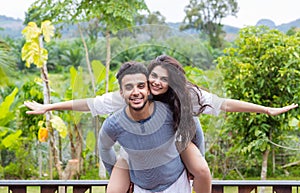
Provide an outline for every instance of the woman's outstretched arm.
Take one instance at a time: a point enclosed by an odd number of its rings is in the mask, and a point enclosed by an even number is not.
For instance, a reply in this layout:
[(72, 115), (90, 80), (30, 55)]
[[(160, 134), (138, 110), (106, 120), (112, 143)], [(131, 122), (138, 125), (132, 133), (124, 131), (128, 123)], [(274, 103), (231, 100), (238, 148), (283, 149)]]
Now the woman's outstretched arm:
[(120, 109), (126, 105), (124, 99), (119, 95), (121, 94), (117, 91), (113, 92), (110, 92), (94, 98), (77, 99), (68, 101), (55, 103), (51, 104), (41, 104), (34, 101), (31, 102), (29, 101), (24, 102), (24, 105), (30, 109), (32, 110), (25, 112), (28, 114), (43, 114), (47, 112), (47, 111), (60, 110), (64, 110), (83, 111), (90, 112), (93, 116), (113, 113)]
[(84, 111), (88, 111), (90, 110), (87, 104), (87, 99), (76, 99), (78, 100), (73, 100), (62, 102), (50, 104), (41, 104), (34, 101), (28, 101), (24, 102), (24, 105), (30, 109), (32, 110), (25, 113), (30, 114), (43, 114), (49, 111), (56, 110), (65, 110)]
[(277, 115), (284, 113), (290, 110), (298, 107), (298, 104), (293, 104), (279, 108), (268, 107), (251, 103), (233, 99), (225, 99), (221, 106), (221, 110), (227, 112), (246, 112), (263, 113), (274, 116)]

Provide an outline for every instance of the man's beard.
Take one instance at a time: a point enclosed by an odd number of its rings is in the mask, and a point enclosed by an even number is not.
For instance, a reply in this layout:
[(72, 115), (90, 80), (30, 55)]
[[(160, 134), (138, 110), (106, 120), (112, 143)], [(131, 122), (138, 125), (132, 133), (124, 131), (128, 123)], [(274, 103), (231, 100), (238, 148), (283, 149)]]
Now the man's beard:
[(131, 109), (136, 110), (134, 111), (139, 111), (143, 109), (147, 103), (148, 101), (149, 100), (145, 101), (143, 105), (140, 107), (136, 108), (130, 105), (129, 105)]

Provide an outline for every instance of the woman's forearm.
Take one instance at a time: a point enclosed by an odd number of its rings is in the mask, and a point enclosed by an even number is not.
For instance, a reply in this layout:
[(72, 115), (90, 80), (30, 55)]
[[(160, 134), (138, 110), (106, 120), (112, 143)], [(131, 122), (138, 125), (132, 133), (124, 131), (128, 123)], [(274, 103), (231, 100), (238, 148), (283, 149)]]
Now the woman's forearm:
[(28, 114), (43, 114), (49, 111), (58, 110), (65, 110), (84, 111), (90, 111), (90, 110), (87, 103), (87, 99), (76, 99), (78, 100), (74, 100), (62, 102), (51, 104), (41, 104), (34, 101), (25, 101), (24, 104), (26, 106), (31, 110), (29, 111), (25, 112)]
[(247, 102), (231, 99), (227, 99), (222, 103), (221, 108), (221, 110), (227, 112), (245, 112), (264, 113), (270, 115), (278, 115), (282, 113), (284, 113), (290, 110), (298, 107), (298, 104), (294, 104), (294, 103), (290, 105), (278, 108), (262, 106), (263, 105), (259, 105), (252, 103)]
[(83, 111), (89, 111), (89, 108), (87, 104), (87, 99), (78, 99), (74, 100), (62, 102), (51, 104), (49, 104), (49, 110), (66, 110)]
[(263, 106), (247, 102), (231, 99), (227, 99), (222, 103), (221, 108), (221, 110), (227, 112), (249, 112), (264, 113), (268, 114), (268, 107)]

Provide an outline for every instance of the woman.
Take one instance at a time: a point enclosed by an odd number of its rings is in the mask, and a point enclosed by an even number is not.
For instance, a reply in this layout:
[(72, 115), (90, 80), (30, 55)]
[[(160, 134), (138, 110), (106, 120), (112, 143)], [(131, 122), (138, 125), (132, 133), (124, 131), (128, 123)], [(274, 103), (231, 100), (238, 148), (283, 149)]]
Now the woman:
[[(197, 192), (210, 192), (210, 186), (211, 182), (209, 170), (206, 162), (201, 155), (197, 147), (192, 143), (188, 143), (193, 137), (193, 130), (187, 130), (184, 126), (186, 122), (190, 122), (191, 117), (185, 105), (179, 105), (186, 103), (189, 97), (183, 94), (182, 85), (177, 85), (182, 83), (178, 78), (185, 80), (184, 70), (179, 62), (170, 56), (161, 55), (149, 65), (149, 86), (154, 99), (166, 102), (173, 108), (182, 114), (174, 113), (174, 119), (176, 124), (174, 126), (177, 130), (177, 138), (181, 147), (178, 148), (182, 150), (181, 157), (187, 168), (194, 176), (194, 190)], [(186, 81), (186, 88), (189, 88), (193, 110), (193, 114), (198, 115), (202, 113), (218, 115), (221, 110), (227, 112), (248, 112), (265, 113), (269, 115), (277, 115), (299, 106), (294, 104), (281, 108), (272, 108), (241, 101), (230, 99), (223, 99), (200, 89), (196, 86)], [(52, 104), (44, 105), (33, 102), (25, 102), (24, 104), (32, 110), (27, 112), (29, 114), (41, 114), (51, 110), (64, 110), (91, 111), (92, 115), (110, 113), (122, 108), (125, 104), (118, 92), (110, 93), (91, 99), (82, 99)], [(122, 183), (116, 184), (112, 183), (108, 187), (108, 191), (113, 192), (116, 190), (118, 192), (124, 191), (124, 187), (129, 187), (129, 178), (128, 171), (120, 167), (116, 167), (111, 176), (110, 181), (118, 180), (122, 180)], [(125, 165), (127, 164), (121, 161), (115, 165)]]

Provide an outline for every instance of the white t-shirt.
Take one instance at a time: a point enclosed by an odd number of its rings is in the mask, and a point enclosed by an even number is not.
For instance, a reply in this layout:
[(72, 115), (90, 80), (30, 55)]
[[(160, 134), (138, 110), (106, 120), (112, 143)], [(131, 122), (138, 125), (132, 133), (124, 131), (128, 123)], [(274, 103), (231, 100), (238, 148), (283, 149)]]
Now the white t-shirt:
[[(126, 104), (119, 91), (114, 91), (116, 92), (112, 92), (101, 95), (94, 98), (91, 98), (87, 99), (87, 103), (92, 115), (94, 116), (102, 114), (108, 114), (113, 113), (125, 106)], [(201, 91), (200, 103), (203, 107), (203, 105), (208, 105), (203, 112), (203, 114), (211, 114), (217, 116), (221, 111), (221, 106), (225, 99), (221, 98), (214, 94), (208, 92), (204, 90), (200, 89)], [(191, 98), (193, 107), (193, 111), (197, 113), (199, 110), (200, 106), (198, 102), (198, 98), (195, 94), (191, 94)], [(194, 90), (199, 94), (199, 90), (195, 89)]]
[[(199, 88), (200, 90), (193, 88), (194, 92), (198, 93), (196, 94), (192, 92), (191, 95), (191, 99), (194, 113), (198, 113), (200, 108), (205, 105), (207, 105), (202, 113), (205, 114), (209, 114), (217, 116), (221, 112), (221, 108), (220, 110), (222, 103), (226, 100), (225, 98), (221, 98), (214, 94), (208, 92), (204, 90)], [(199, 105), (198, 97), (200, 94), (200, 102), (201, 106)]]

